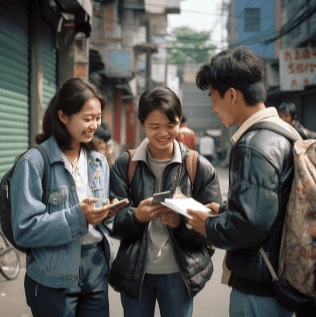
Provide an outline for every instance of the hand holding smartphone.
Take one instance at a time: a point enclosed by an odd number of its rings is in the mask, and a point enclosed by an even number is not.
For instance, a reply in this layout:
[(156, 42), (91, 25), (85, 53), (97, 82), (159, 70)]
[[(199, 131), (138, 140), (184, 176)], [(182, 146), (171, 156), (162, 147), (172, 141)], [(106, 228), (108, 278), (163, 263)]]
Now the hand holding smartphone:
[[(126, 202), (127, 200), (128, 202), (128, 198), (125, 198), (125, 199), (118, 201), (109, 205), (108, 207), (110, 207), (107, 209), (111, 209), (121, 204)], [(101, 203), (102, 202), (104, 208), (106, 206), (107, 200), (103, 199), (100, 199)]]
[(161, 203), (165, 201), (165, 199), (170, 197), (170, 191), (164, 191), (166, 192), (157, 193), (153, 194), (153, 205), (155, 205)]

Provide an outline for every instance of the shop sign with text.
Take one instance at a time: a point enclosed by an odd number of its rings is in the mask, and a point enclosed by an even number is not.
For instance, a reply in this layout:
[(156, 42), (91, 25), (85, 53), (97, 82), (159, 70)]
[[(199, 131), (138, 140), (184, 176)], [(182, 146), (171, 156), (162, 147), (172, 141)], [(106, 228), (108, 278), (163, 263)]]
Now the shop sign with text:
[(316, 48), (295, 48), (291, 49), (282, 49), (280, 52), (280, 90), (284, 91), (299, 90), (304, 90), (304, 86), (316, 83)]

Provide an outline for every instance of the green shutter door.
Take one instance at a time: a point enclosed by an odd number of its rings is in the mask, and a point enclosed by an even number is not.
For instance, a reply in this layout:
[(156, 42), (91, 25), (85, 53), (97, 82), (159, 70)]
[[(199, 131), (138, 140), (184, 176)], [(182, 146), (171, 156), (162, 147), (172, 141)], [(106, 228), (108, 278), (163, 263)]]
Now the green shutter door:
[(53, 97), (57, 90), (56, 62), (55, 36), (52, 28), (44, 21), (43, 44), (43, 109), (45, 110), (49, 101)]
[(28, 149), (29, 145), (28, 129), (29, 121), (29, 102), (28, 53), (29, 49), (28, 44), (28, 23), (27, 8), (15, 0), (13, 5), (10, 1), (6, 1), (5, 4), (0, 3), (0, 71), (1, 75), (0, 88), (0, 180), (5, 172), (10, 169), (16, 156)]

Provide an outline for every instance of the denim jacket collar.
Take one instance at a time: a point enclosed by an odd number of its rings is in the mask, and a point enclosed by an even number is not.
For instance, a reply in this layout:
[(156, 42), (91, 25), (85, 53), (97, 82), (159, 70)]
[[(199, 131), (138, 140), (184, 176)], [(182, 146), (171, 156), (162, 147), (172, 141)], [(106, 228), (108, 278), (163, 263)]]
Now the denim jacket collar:
[[(45, 147), (49, 154), (50, 162), (52, 164), (56, 162), (60, 161), (64, 163), (64, 160), (61, 154), (61, 151), (54, 136), (51, 136), (50, 138), (45, 141), (42, 145)], [(99, 161), (103, 159), (103, 155), (99, 152), (88, 150), (87, 153), (88, 161), (92, 161), (93, 164), (97, 166), (99, 165)]]

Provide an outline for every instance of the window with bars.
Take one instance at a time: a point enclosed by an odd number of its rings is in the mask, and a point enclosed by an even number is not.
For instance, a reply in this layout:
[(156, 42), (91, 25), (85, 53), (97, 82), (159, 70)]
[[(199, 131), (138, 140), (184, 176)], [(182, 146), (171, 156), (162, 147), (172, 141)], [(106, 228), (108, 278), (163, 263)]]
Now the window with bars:
[(245, 24), (245, 31), (248, 32), (253, 32), (260, 31), (260, 21), (261, 23), (260, 14), (260, 8), (246, 8), (245, 11), (245, 20), (244, 18)]

